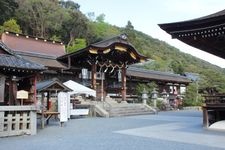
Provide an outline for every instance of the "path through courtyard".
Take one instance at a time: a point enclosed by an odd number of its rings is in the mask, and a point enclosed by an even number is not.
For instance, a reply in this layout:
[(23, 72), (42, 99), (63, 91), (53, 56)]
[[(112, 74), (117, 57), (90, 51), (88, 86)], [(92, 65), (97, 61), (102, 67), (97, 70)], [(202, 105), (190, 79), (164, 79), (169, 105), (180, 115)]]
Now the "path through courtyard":
[(90, 118), (72, 119), (62, 127), (57, 124), (59, 123), (51, 122), (44, 130), (38, 129), (38, 134), (34, 136), (24, 136), (0, 138), (0, 150), (74, 150), (220, 150), (225, 149), (225, 131), (213, 131), (202, 128), (202, 115), (201, 111), (171, 111), (169, 112), (161, 112), (157, 115), (148, 115), (124, 117), (108, 118)]

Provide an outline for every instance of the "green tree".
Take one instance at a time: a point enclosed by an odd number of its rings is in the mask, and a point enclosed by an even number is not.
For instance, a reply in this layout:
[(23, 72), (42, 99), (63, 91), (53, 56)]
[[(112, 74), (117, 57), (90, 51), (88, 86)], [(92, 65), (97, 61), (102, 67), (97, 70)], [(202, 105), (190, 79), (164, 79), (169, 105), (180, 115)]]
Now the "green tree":
[(131, 43), (133, 43), (137, 44), (136, 39), (136, 37), (134, 27), (131, 22), (132, 21), (128, 21), (126, 26), (125, 27), (122, 31), (123, 32), (126, 34), (127, 34), (128, 38)]
[(184, 99), (184, 106), (201, 106), (203, 101), (203, 99), (199, 93), (198, 92), (198, 84), (195, 82), (192, 83), (187, 86), (187, 87)]
[(100, 14), (100, 15), (96, 17), (96, 21), (99, 22), (104, 22), (105, 20), (105, 14)]
[(0, 27), (1, 28), (0, 31), (1, 29), (3, 33), (4, 30), (7, 31), (18, 33), (22, 33), (22, 32), (19, 25), (18, 25), (16, 20), (15, 19), (11, 19), (9, 20), (5, 22), (4, 22), (2, 27)]
[(59, 6), (58, 2), (54, 1), (38, 0), (18, 0), (18, 4), (19, 6), (17, 10), (17, 17), (19, 22), (23, 25), (23, 29), (26, 33), (30, 33), (29, 31), (31, 30), (32, 35), (44, 38), (49, 38), (52, 36), (48, 35), (52, 32), (58, 31), (61, 27), (64, 16), (65, 18), (66, 12)]
[(85, 15), (84, 15), (79, 11), (73, 11), (67, 10), (67, 11), (69, 15), (68, 19), (63, 22), (63, 27), (61, 31), (63, 35), (63, 39), (64, 38), (66, 43), (68, 43), (67, 46), (71, 46), (74, 40), (74, 39), (78, 38), (82, 38), (86, 37), (87, 33), (88, 25), (88, 20)]
[(0, 0), (0, 24), (2, 24), (7, 20), (13, 17), (14, 16), (15, 10), (17, 7), (18, 6), (15, 0)]
[(74, 40), (71, 45), (67, 46), (66, 51), (67, 49), (67, 53), (75, 52), (76, 51), (86, 47), (86, 41), (87, 40), (78, 38)]
[(179, 74), (183, 74), (184, 73), (184, 69), (182, 63), (178, 62), (180, 61), (174, 60), (170, 63), (170, 66), (173, 70), (174, 73)]

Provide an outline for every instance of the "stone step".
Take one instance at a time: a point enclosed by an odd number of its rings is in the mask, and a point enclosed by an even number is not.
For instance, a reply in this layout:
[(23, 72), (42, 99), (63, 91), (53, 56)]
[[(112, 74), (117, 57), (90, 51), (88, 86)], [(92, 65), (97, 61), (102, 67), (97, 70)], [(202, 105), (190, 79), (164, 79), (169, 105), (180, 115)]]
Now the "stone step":
[(108, 112), (111, 113), (120, 113), (133, 112), (138, 112), (145, 111), (149, 111), (149, 109), (145, 108), (141, 109), (121, 109), (113, 110), (113, 109)]
[(110, 114), (109, 117), (114, 117), (127, 116), (132, 116), (139, 115), (143, 115), (156, 114), (152, 111), (147, 111), (143, 112), (138, 112), (128, 113), (124, 113), (120, 114), (122, 113), (114, 114)]
[(116, 106), (111, 107), (109, 111), (108, 109), (109, 115), (110, 117), (121, 116), (126, 116), (148, 114), (154, 114), (155, 112), (153, 111), (148, 107), (142, 104), (127, 104), (125, 105), (121, 105), (116, 107)]

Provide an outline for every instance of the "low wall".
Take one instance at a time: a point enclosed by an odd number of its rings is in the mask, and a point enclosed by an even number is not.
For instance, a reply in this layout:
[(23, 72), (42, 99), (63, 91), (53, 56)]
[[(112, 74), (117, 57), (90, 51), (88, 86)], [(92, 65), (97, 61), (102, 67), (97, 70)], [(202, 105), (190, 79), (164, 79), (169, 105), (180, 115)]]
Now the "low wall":
[(26, 134), (35, 135), (37, 131), (37, 120), (36, 107), (34, 106), (0, 106), (0, 137), (13, 136)]

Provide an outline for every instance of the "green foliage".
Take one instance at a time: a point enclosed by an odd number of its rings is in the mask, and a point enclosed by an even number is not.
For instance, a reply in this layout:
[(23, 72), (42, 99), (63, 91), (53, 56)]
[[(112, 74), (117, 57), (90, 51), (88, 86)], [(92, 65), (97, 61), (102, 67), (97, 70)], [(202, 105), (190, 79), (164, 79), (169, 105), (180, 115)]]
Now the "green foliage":
[(67, 46), (66, 50), (68, 54), (69, 53), (74, 52), (81, 49), (86, 47), (86, 40), (84, 39), (78, 39), (80, 38), (76, 39), (72, 42), (72, 45)]
[(14, 15), (15, 10), (17, 7), (18, 6), (15, 0), (0, 0), (0, 24), (2, 24), (7, 20), (13, 17)]
[(3, 30), (17, 33), (22, 33), (22, 32), (19, 25), (18, 25), (16, 20), (15, 19), (11, 19), (9, 20), (5, 22), (4, 22), (2, 27), (0, 27), (1, 29), (0, 30), (2, 30), (5, 31)]
[(151, 91), (152, 93), (153, 89), (157, 89), (158, 87), (156, 83), (155, 82), (151, 82), (147, 84), (145, 84), (139, 83), (136, 87), (136, 93), (139, 97), (140, 98), (139, 101), (143, 100), (141, 98), (143, 91), (146, 91), (149, 96), (148, 103), (150, 103), (151, 97)]
[(55, 41), (61, 41), (61, 37), (56, 35), (53, 35), (50, 39), (50, 40)]
[(88, 32), (87, 43), (89, 44), (100, 41), (107, 38), (119, 35), (121, 33), (118, 27), (116, 27), (104, 22), (89, 22), (88, 27)]
[(105, 20), (105, 14), (100, 14), (100, 15), (96, 17), (96, 21), (99, 22), (103, 23)]
[(88, 25), (88, 20), (86, 16), (84, 15), (79, 11), (73, 11), (67, 10), (67, 11), (69, 15), (67, 19), (63, 21), (63, 28), (61, 29), (61, 33), (65, 42), (68, 43), (67, 46), (70, 46), (76, 37), (77, 38), (82, 38), (86, 37), (87, 33)]
[(178, 62), (180, 61), (172, 60), (171, 64), (170, 62), (170, 67), (172, 68), (174, 73), (179, 74), (184, 74), (184, 68), (182, 64), (183, 63)]
[(16, 12), (16, 16), (21, 24), (23, 25), (23, 30), (27, 31), (25, 33), (30, 31), (31, 29), (32, 31), (32, 35), (44, 38), (48, 38), (52, 37), (49, 34), (49, 33), (58, 31), (61, 27), (64, 16), (65, 18), (66, 13), (55, 1), (37, 0), (18, 0), (18, 4), (19, 6)]
[(192, 83), (187, 87), (186, 92), (183, 103), (185, 107), (186, 106), (201, 106), (203, 101), (203, 97), (198, 93), (198, 84), (199, 83), (195, 82), (193, 83)]
[(126, 34), (127, 35), (130, 42), (132, 43), (136, 42), (136, 37), (134, 27), (131, 22), (132, 21), (128, 21), (127, 24), (123, 30), (122, 28), (122, 32)]
[(4, 27), (2, 26), (0, 26), (0, 34), (4, 32)]

